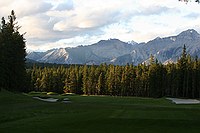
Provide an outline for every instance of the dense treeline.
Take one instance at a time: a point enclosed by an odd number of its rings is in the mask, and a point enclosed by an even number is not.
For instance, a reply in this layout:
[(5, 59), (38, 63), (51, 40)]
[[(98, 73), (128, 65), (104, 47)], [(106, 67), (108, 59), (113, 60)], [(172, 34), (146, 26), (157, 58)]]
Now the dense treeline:
[(99, 66), (70, 66), (68, 69), (62, 66), (54, 68), (42, 68), (34, 67), (28, 70), (28, 74), (30, 79), (30, 91), (53, 91), (58, 93), (69, 92), (78, 94), (95, 95), (129, 96), (156, 97), (170, 96), (177, 97), (200, 98), (200, 62), (197, 58), (193, 59), (188, 55), (186, 53), (186, 49), (184, 46), (182, 55), (180, 59), (176, 63), (172, 64), (164, 65), (160, 63), (151, 56), (150, 62), (148, 65), (142, 64), (135, 66), (127, 64), (126, 66), (119, 66), (109, 65), (103, 64)]
[[(35, 66), (42, 68), (48, 67), (49, 68), (57, 68), (61, 66), (66, 67), (64, 68), (68, 68), (73, 64), (62, 64), (50, 63), (46, 63), (33, 61), (29, 61), (29, 59), (27, 59), (26, 62), (26, 69), (31, 69)], [(76, 66), (85, 66), (81, 64), (80, 64), (76, 64)]]

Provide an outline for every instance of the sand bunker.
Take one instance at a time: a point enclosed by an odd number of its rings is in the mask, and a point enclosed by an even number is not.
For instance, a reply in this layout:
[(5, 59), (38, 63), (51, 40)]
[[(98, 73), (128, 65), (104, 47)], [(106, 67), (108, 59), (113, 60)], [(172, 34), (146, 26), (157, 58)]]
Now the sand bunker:
[(200, 101), (195, 99), (186, 99), (172, 98), (165, 98), (172, 101), (173, 103), (178, 104), (200, 104)]
[(53, 102), (57, 102), (58, 100), (59, 99), (51, 98), (44, 98), (36, 97), (32, 97), (35, 99), (42, 100), (40, 101)]
[[(56, 102), (60, 99), (52, 98), (42, 98), (38, 97), (34, 97), (32, 98), (36, 99), (47, 102)], [(68, 98), (64, 98), (61, 102), (66, 103), (71, 103), (71, 102)]]

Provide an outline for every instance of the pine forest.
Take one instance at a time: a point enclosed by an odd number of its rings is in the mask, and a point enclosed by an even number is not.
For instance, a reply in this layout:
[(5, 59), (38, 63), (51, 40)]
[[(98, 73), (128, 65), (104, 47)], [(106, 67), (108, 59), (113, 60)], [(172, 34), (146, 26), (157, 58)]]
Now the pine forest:
[(93, 65), (89, 66), (86, 65), (82, 66), (71, 65), (70, 67), (58, 66), (60, 67), (39, 67), (35, 66), (31, 69), (27, 69), (27, 76), (29, 79), (27, 84), (29, 89), (28, 91), (46, 91), (44, 92), (70, 93), (90, 95), (99, 95), (122, 96), (151, 97), (157, 98), (166, 96), (188, 98), (200, 98), (200, 88), (199, 90), (200, 82), (200, 61), (197, 57), (195, 58), (190, 57), (190, 55), (186, 53), (186, 48), (184, 45), (182, 55), (177, 61), (177, 63), (170, 63), (166, 65), (160, 64), (152, 55), (148, 64), (143, 63), (137, 66), (135, 66), (128, 64), (125, 66), (118, 66), (102, 64), (98, 66)]

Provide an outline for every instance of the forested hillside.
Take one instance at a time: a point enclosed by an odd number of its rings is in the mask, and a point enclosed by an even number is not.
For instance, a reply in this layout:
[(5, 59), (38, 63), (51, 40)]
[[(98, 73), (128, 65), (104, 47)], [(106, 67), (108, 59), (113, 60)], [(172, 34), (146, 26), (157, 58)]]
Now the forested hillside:
[(30, 91), (51, 91), (59, 93), (68, 92), (79, 94), (94, 95), (101, 95), (124, 96), (132, 96), (153, 97), (157, 97), (170, 96), (175, 97), (200, 98), (200, 61), (197, 57), (193, 58), (186, 54), (186, 47), (184, 46), (183, 50), (182, 55), (179, 60), (175, 63), (164, 65), (159, 63), (152, 55), (150, 59), (150, 64), (142, 64), (135, 66), (127, 64), (126, 66), (118, 66), (102, 64), (99, 66), (71, 66), (68, 68), (63, 67), (63, 66), (52, 68), (45, 67), (45, 68), (36, 67), (36, 66), (28, 70), (28, 73), (30, 81), (29, 85)]

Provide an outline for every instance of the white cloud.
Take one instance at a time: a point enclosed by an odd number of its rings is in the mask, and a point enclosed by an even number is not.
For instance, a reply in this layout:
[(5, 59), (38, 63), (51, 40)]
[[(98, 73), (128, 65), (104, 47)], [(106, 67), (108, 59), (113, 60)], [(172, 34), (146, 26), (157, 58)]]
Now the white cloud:
[(19, 23), (22, 27), (21, 32), (26, 32), (27, 46), (30, 49), (38, 50), (69, 46), (73, 46), (89, 44), (97, 42), (102, 39), (117, 38), (126, 41), (133, 40), (139, 42), (147, 41), (158, 36), (162, 37), (170, 35), (174, 35), (189, 28), (193, 28), (200, 31), (200, 5), (192, 2), (186, 4), (177, 0), (165, 0), (167, 1), (159, 0), (33, 0), (2, 0), (0, 3), (0, 17), (8, 15), (12, 9), (14, 9), (18, 18)]
[(71, 0), (65, 0), (67, 1), (63, 1), (63, 2), (58, 4), (55, 9), (56, 10), (60, 11), (71, 10), (74, 8), (73, 1)]
[(2, 3), (4, 4), (2, 6), (0, 2), (0, 10), (1, 14), (0, 15), (7, 16), (10, 11), (14, 9), (17, 14), (17, 16), (21, 18), (21, 17), (33, 15), (38, 14), (40, 14), (50, 10), (53, 6), (49, 3), (43, 2), (45, 1), (37, 0), (11, 0), (13, 1), (7, 0), (9, 1), (5, 0), (7, 1)]

